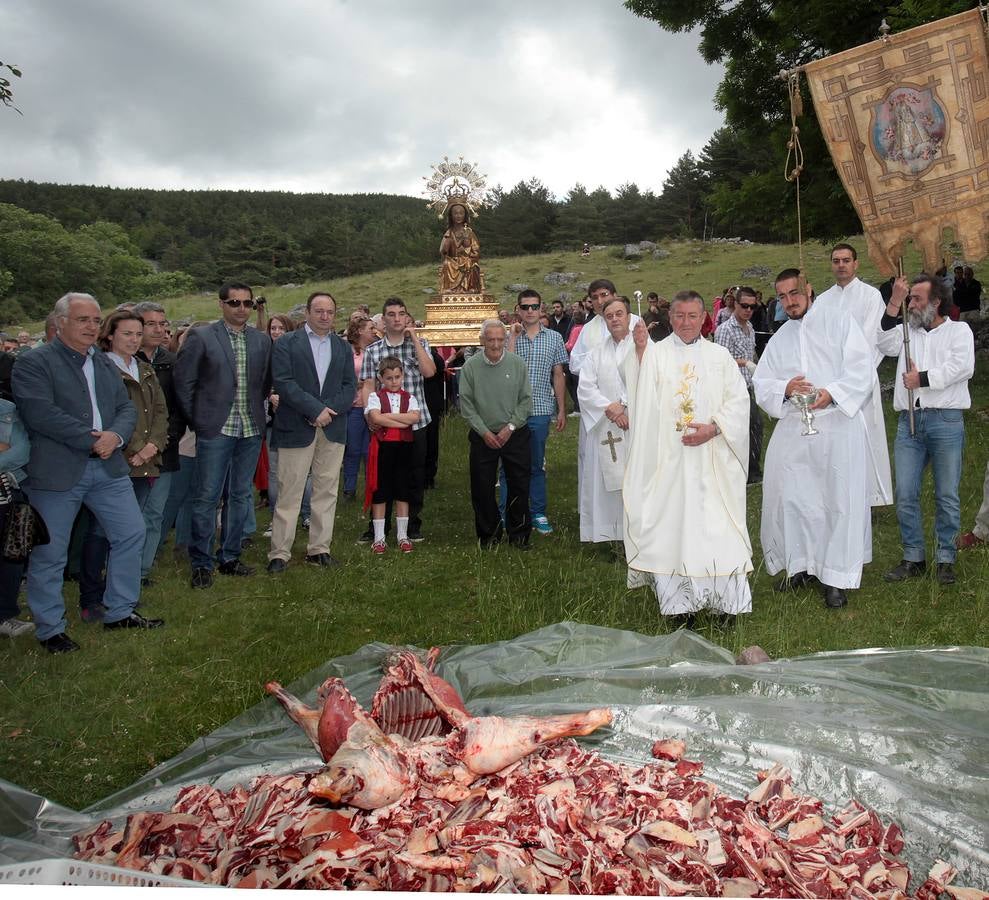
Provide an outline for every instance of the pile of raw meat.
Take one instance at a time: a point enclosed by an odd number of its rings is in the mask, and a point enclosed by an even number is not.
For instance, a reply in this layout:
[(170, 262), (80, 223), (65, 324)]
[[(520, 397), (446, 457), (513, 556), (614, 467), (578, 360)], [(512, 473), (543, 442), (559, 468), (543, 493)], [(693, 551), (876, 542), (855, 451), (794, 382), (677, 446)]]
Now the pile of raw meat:
[(571, 740), (612, 720), (606, 708), (568, 716), (507, 718), (470, 716), (454, 689), (430, 670), (435, 654), (424, 664), (410, 652), (394, 656), (368, 715), (337, 679), (329, 679), (320, 690), (321, 709), (308, 708), (274, 682), (268, 686), (321, 752), (327, 767), (313, 773), (262, 777), (226, 793), (205, 785), (182, 788), (170, 812), (133, 813), (121, 830), (106, 821), (74, 837), (77, 858), (214, 884), (254, 887), (785, 897), (934, 898), (945, 892), (960, 900), (989, 897), (984, 891), (951, 886), (955, 868), (940, 861), (911, 894), (910, 873), (899, 856), (903, 846), (901, 831), (857, 803), (826, 817), (820, 800), (794, 792), (789, 771), (775, 765), (744, 800), (730, 798), (702, 778), (702, 764), (685, 759), (682, 740), (658, 741), (652, 749), (657, 761), (640, 767), (608, 761)]

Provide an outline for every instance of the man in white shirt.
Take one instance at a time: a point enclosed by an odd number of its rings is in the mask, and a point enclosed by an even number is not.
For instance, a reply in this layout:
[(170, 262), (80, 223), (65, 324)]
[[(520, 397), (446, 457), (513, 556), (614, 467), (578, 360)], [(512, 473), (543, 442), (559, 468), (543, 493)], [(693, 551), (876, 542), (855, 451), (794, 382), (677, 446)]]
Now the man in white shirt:
[(859, 263), (856, 249), (849, 244), (836, 244), (831, 253), (831, 266), (836, 284), (818, 296), (814, 304), (819, 310), (834, 304), (839, 305), (858, 325), (873, 351), (872, 395), (863, 410), (867, 422), (872, 464), (870, 475), (870, 502), (872, 506), (889, 505), (893, 500), (893, 493), (887, 439), (878, 378), (875, 371), (883, 355), (877, 344), (884, 304), (880, 292), (857, 277)]
[[(920, 509), (920, 494), (924, 469), (930, 461), (934, 478), (937, 581), (943, 585), (955, 583), (956, 540), (960, 530), (960, 508), (959, 489), (965, 433), (963, 413), (971, 404), (967, 383), (974, 371), (974, 339), (968, 324), (951, 321), (945, 316), (952, 301), (941, 280), (922, 273), (910, 282), (903, 276), (897, 278), (881, 324), (879, 347), (886, 356), (899, 356), (894, 393), (894, 409), (900, 413), (893, 453), (896, 472), (896, 508), (903, 547), (903, 561), (883, 576), (886, 581), (895, 582), (923, 575), (926, 570), (925, 532)], [(906, 363), (900, 310), (906, 300), (911, 364)], [(913, 394), (914, 434), (909, 431), (910, 390)]]
[(312, 509), (305, 561), (325, 568), (338, 564), (330, 554), (335, 517), (339, 476), (345, 447), (347, 414), (355, 396), (356, 380), (350, 347), (332, 331), (337, 307), (334, 298), (326, 292), (316, 292), (308, 297), (305, 326), (285, 335), (275, 342), (272, 357), (272, 382), (279, 399), (273, 422), (272, 446), (278, 449), (278, 495), (272, 522), (272, 534), (267, 571), (276, 575), (288, 567), (307, 476), (312, 471)]

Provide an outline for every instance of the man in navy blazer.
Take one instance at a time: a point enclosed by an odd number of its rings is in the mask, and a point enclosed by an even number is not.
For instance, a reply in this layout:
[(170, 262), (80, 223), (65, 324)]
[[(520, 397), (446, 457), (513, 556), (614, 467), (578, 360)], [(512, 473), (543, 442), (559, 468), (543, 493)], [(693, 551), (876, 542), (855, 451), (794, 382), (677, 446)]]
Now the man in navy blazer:
[(58, 334), (52, 341), (19, 356), (13, 370), (12, 382), (15, 401), (31, 442), (26, 490), (31, 502), (44, 519), (51, 541), (34, 549), (28, 571), (28, 603), (35, 621), (37, 638), (50, 653), (66, 653), (80, 648), (66, 633), (63, 575), (73, 523), (81, 504), (88, 506), (111, 542), (104, 596), (104, 628), (155, 628), (165, 623), (159, 619), (147, 619), (133, 611), (139, 601), (141, 557), (145, 536), (144, 523), (129, 476), (130, 468), (121, 451), (134, 430), (138, 416), (115, 365), (94, 347), (102, 323), (99, 305), (90, 294), (68, 293), (54, 305)]
[(209, 588), (213, 582), (213, 548), (217, 507), (229, 476), (227, 528), (218, 555), (220, 573), (245, 577), (255, 571), (240, 561), (245, 524), (253, 506), (252, 483), (265, 426), (264, 403), (270, 389), (271, 338), (246, 324), (255, 306), (250, 286), (237, 282), (224, 283), (219, 292), (219, 305), (222, 317), (218, 322), (190, 330), (176, 360), (173, 378), (176, 397), (188, 422), (196, 435), (196, 471), (193, 489), (193, 509), (189, 550), (193, 588)]
[(275, 392), (279, 398), (272, 430), (272, 447), (278, 450), (278, 494), (272, 521), (272, 533), (268, 572), (274, 574), (284, 571), (290, 559), (303, 492), (308, 473), (312, 471), (311, 519), (305, 561), (323, 567), (337, 564), (329, 552), (333, 531), (340, 471), (345, 450), (347, 414), (353, 403), (356, 381), (352, 352), (347, 343), (333, 333), (336, 305), (334, 298), (326, 292), (314, 292), (307, 300), (305, 325), (275, 341), (272, 357), (272, 375)]

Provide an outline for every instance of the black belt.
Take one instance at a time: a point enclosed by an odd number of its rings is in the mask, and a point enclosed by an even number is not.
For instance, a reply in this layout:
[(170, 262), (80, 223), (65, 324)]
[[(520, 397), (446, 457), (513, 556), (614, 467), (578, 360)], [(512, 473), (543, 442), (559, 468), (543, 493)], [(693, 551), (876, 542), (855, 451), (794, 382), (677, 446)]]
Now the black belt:
[(97, 452), (93, 451), (89, 453), (89, 458), (92, 459), (101, 459), (100, 455)]

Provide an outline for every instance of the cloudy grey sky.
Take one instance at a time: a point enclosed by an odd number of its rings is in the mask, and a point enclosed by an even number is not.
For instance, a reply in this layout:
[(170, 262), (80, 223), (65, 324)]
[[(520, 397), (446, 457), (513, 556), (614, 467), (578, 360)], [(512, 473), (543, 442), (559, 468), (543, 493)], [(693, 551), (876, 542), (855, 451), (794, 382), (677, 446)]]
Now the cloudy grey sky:
[(422, 194), (422, 178), (445, 155), (477, 162), (492, 186), (537, 177), (560, 197), (577, 182), (612, 189), (629, 181), (658, 192), (667, 171), (688, 148), (697, 153), (722, 121), (711, 100), (722, 71), (699, 60), (696, 35), (670, 35), (627, 11), (619, 0), (486, 0), (454, 4), (423, 0), (63, 0), (0, 0), (0, 59), (21, 66), (24, 76), (14, 80), (15, 99), (24, 116), (0, 109), (0, 177), (119, 186)]

